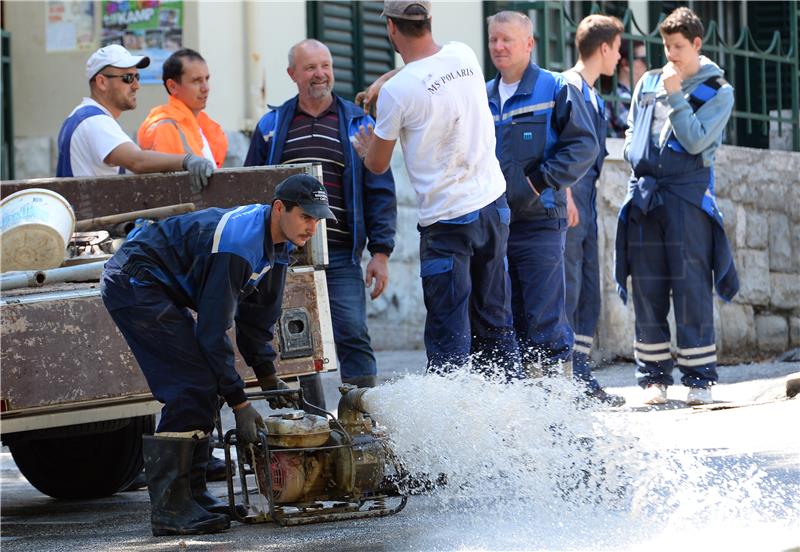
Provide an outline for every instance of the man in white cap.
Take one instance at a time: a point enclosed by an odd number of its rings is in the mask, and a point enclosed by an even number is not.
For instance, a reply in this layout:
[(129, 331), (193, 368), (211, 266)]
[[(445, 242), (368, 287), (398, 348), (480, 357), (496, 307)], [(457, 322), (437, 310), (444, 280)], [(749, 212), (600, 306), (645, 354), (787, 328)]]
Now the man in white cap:
[(191, 154), (168, 154), (141, 150), (122, 129), (117, 121), (123, 111), (135, 109), (140, 76), (138, 69), (146, 67), (151, 63), (147, 56), (134, 56), (122, 46), (114, 44), (99, 49), (87, 60), (86, 73), (90, 88), (90, 97), (85, 97), (64, 122), (59, 133), (58, 142), (59, 154), (57, 172), (58, 177), (115, 175), (129, 171), (135, 173), (148, 173), (187, 170), (191, 174), (192, 191), (199, 192), (206, 184), (215, 167), (213, 163), (201, 157)]

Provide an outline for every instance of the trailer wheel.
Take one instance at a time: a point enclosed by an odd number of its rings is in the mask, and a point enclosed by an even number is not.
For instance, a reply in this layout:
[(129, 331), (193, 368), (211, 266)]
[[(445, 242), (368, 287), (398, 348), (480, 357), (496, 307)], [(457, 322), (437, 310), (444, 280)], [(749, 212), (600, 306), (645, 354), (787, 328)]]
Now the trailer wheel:
[(324, 392), (320, 374), (316, 373), (299, 377), (299, 384), (302, 390), (305, 401), (324, 410), (326, 409), (326, 404)]
[(108, 431), (109, 424), (92, 423), (64, 428), (69, 436), (50, 436), (37, 438), (34, 431), (28, 439), (24, 434), (9, 441), (8, 445), (19, 470), (33, 486), (41, 492), (55, 498), (66, 499), (85, 499), (109, 496), (130, 484), (143, 467), (141, 435), (153, 433), (155, 426), (155, 416), (149, 415), (129, 419), (126, 425)]

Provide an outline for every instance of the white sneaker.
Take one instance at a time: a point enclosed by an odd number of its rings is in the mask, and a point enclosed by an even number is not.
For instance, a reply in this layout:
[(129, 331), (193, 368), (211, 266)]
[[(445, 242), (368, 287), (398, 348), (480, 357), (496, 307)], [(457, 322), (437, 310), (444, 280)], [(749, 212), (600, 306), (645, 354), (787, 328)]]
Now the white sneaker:
[(705, 388), (693, 387), (689, 390), (686, 401), (686, 404), (690, 406), (713, 404), (712, 396), (710, 388)]
[(656, 405), (665, 404), (667, 401), (667, 386), (662, 384), (651, 384), (646, 387), (643, 392), (643, 398), (642, 402), (647, 405)]

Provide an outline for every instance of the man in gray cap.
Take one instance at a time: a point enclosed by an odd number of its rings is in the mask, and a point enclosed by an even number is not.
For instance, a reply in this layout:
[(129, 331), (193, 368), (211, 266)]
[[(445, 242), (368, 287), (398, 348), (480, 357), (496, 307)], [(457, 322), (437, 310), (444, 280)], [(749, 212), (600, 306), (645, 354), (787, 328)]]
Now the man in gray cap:
[(59, 154), (57, 172), (58, 177), (115, 175), (129, 171), (135, 173), (148, 173), (187, 170), (190, 174), (193, 191), (198, 192), (205, 186), (215, 167), (213, 163), (201, 157), (191, 154), (168, 154), (141, 150), (122, 129), (117, 121), (123, 111), (135, 109), (140, 76), (138, 69), (147, 67), (151, 60), (145, 56), (134, 56), (122, 46), (115, 44), (98, 49), (87, 61), (86, 74), (90, 89), (90, 97), (85, 97), (64, 122), (58, 136)]
[[(303, 246), (315, 233), (319, 219), (336, 220), (329, 207), (325, 186), (309, 175), (292, 175), (277, 186), (273, 205), (250, 205), (229, 209), (211, 208), (155, 222), (127, 241), (107, 263), (100, 283), (104, 304), (126, 340), (155, 398), (164, 404), (155, 434), (143, 437), (143, 454), (151, 507), (151, 524), (154, 535), (215, 533), (229, 528), (228, 506), (211, 495), (206, 488), (206, 466), (209, 456), (209, 437), (222, 395), (234, 412), (239, 443), (255, 443), (264, 420), (247, 399), (242, 379), (234, 368), (234, 349), (226, 331), (236, 325), (236, 345), (246, 363), (252, 368), (263, 391), (289, 389), (277, 376), (274, 364), (276, 354), (271, 345), (275, 324), (280, 316), (286, 274), (293, 246)], [(274, 407), (290, 406), (287, 397), (274, 397), (269, 404)]]
[(510, 290), (504, 264), (510, 214), (505, 198), (505, 180), (495, 155), (495, 139), (492, 117), (488, 107), (482, 70), (476, 55), (465, 43), (453, 42), (441, 45), (433, 40), (431, 28), (431, 1), (384, 1), (388, 37), (405, 62), (405, 67), (381, 78), (383, 82), (377, 100), (377, 122), (373, 133), (365, 128), (357, 137), (359, 153), (365, 158), (365, 166), (375, 174), (387, 171), (396, 141), (400, 139), (410, 180), (418, 196), (422, 287), (427, 311), (425, 339), (429, 371), (440, 372), (469, 363), (500, 368), (508, 378), (515, 376), (518, 365), (516, 344), (511, 323)]

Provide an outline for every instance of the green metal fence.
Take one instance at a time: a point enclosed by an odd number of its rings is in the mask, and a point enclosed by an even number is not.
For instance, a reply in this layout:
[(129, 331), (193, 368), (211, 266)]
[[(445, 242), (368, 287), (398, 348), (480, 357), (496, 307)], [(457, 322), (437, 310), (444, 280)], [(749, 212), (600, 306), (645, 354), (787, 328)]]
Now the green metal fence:
[[(736, 101), (726, 134), (726, 143), (754, 147), (769, 148), (770, 125), (778, 137), (790, 137), (792, 150), (800, 152), (800, 36), (798, 32), (798, 1), (792, 0), (788, 2), (749, 2), (748, 13), (777, 6), (786, 19), (778, 21), (784, 32), (773, 30), (770, 44), (764, 46), (763, 37), (770, 35), (762, 28), (757, 29), (761, 45), (747, 26), (741, 25), (737, 39), (723, 37), (718, 22), (710, 19), (703, 20), (706, 30), (702, 52), (725, 70), (727, 80), (736, 88)], [(484, 14), (488, 16), (501, 10), (514, 10), (527, 13), (533, 21), (537, 44), (533, 60), (542, 67), (555, 71), (563, 71), (572, 66), (577, 56), (574, 50), (574, 34), (580, 18), (589, 13), (607, 13), (619, 16), (625, 27), (622, 41), (645, 43), (649, 67), (661, 67), (666, 61), (657, 23), (650, 29), (636, 21), (631, 10), (625, 8), (625, 2), (567, 2), (546, 1), (530, 2), (496, 1), (484, 3)], [(607, 101), (618, 101), (615, 79), (611, 86), (601, 91)], [(675, 2), (650, 2), (650, 10), (673, 9)], [(496, 73), (487, 53), (485, 57), (487, 78)], [(651, 10), (649, 20), (659, 22), (667, 15), (662, 12), (656, 18)], [(629, 47), (630, 66), (633, 66), (633, 47)], [(713, 7), (716, 2), (705, 2), (703, 8)]]

